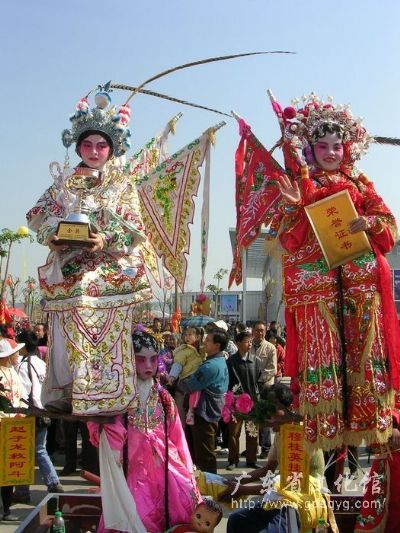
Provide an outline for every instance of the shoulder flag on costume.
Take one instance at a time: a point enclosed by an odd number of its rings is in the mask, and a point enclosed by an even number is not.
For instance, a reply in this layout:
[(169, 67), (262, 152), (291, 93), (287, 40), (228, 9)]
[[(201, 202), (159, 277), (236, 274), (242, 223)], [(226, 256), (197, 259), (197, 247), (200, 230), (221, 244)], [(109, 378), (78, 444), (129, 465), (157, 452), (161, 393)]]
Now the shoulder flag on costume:
[(140, 151), (136, 153), (129, 159), (128, 166), (129, 173), (135, 182), (139, 182), (145, 176), (150, 173), (153, 168), (157, 166), (168, 157), (168, 137), (170, 133), (175, 134), (176, 124), (183, 114), (180, 112), (171, 119), (168, 122), (162, 132), (158, 134), (145, 144)]
[(259, 141), (245, 121), (239, 117), (235, 116), (238, 121), (241, 138), (235, 156), (236, 186), (236, 211), (237, 215), (236, 230), (236, 248), (234, 252), (233, 264), (229, 280), (229, 288), (234, 281), (239, 285), (242, 281), (241, 250), (247, 248), (258, 236), (263, 224), (269, 226), (269, 232), (272, 237), (276, 236), (282, 216), (278, 209), (280, 197), (280, 193), (277, 183), (277, 178), (284, 175), (284, 171), (271, 154)]
[(187, 268), (187, 260), (185, 254), (189, 253), (190, 237), (189, 224), (193, 222), (194, 212), (194, 203), (193, 198), (197, 193), (200, 181), (200, 174), (199, 169), (202, 165), (210, 145), (209, 133), (205, 131), (203, 135), (173, 155), (158, 166), (149, 174), (141, 179), (137, 186), (142, 209), (143, 220), (150, 240), (157, 254), (163, 258), (165, 267), (175, 279), (183, 291)]
[[(157, 166), (168, 157), (168, 138), (170, 133), (175, 134), (176, 126), (177, 121), (182, 117), (182, 113), (178, 113), (168, 122), (162, 132), (157, 135), (144, 145), (141, 150), (132, 156), (127, 163), (127, 167), (129, 174), (136, 185)], [(145, 242), (140, 245), (140, 249), (144, 266), (148, 279), (155, 283), (161, 288), (165, 287), (170, 288), (170, 277), (163, 267), (161, 259), (157, 255), (150, 241), (147, 237)], [(139, 208), (139, 198), (135, 187), (133, 191), (134, 198)]]

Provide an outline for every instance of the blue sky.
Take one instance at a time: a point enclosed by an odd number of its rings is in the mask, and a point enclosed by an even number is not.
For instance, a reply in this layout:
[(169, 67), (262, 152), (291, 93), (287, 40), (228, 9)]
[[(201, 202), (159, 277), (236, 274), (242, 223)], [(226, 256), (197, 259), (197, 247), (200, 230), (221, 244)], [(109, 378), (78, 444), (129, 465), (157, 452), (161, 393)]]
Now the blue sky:
[[(25, 222), (25, 214), (51, 182), (47, 164), (54, 160), (63, 161), (65, 152), (59, 138), (78, 99), (95, 86), (108, 80), (135, 85), (154, 74), (172, 66), (207, 57), (247, 51), (288, 50), (297, 52), (292, 56), (261, 56), (202, 66), (176, 73), (150, 84), (148, 88), (225, 111), (235, 110), (251, 124), (256, 134), (268, 148), (278, 139), (279, 131), (265, 92), (270, 87), (281, 104), (288, 105), (292, 97), (313, 91), (324, 97), (331, 94), (338, 103), (350, 103), (355, 115), (364, 117), (365, 126), (375, 135), (400, 136), (400, 77), (398, 65), (400, 54), (399, 29), (400, 3), (394, 1), (338, 0), (331, 2), (308, 0), (287, 1), (249, 0), (161, 1), (96, 1), (15, 0), (1, 2), (0, 13), (1, 92), (2, 114), (0, 125), (1, 165), (0, 226), (15, 229)], [(228, 124), (219, 133), (212, 155), (210, 244), (206, 283), (212, 283), (216, 270), (232, 266), (228, 228), (235, 225), (234, 186), (234, 152), (239, 139), (235, 122), (228, 119)], [(144, 96), (137, 96), (131, 101), (134, 151), (138, 149), (178, 111), (185, 112), (169, 148), (177, 149), (220, 120), (217, 115)], [(400, 148), (373, 146), (359, 165), (374, 181), (379, 192), (399, 220)], [(36, 268), (45, 261), (46, 250), (37, 244), (15, 246), (11, 273), (22, 276), (25, 256), (28, 274), (36, 276)], [(200, 274), (199, 197), (192, 233), (187, 290), (198, 290)], [(125, 95), (115, 92), (114, 103), (120, 103)]]

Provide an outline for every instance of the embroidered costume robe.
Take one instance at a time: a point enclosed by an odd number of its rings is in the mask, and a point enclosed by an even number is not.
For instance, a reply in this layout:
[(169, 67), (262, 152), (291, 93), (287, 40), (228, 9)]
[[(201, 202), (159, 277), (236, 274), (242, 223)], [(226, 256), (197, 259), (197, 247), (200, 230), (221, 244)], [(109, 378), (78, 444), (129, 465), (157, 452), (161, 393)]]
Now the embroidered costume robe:
[[(328, 451), (343, 444), (360, 445), (363, 439), (368, 443), (385, 443), (391, 435), (391, 418), (392, 398), (391, 365), (398, 356), (395, 350), (397, 323), (391, 291), (390, 269), (384, 255), (393, 247), (396, 236), (395, 219), (364, 174), (352, 178), (339, 171), (327, 172), (319, 170), (300, 182), (302, 202), (285, 206), (284, 227), (279, 239), (286, 252), (283, 256), (284, 297), (286, 306), (287, 343), (286, 352), (286, 374), (299, 380), (299, 408), (304, 420), (307, 447), (320, 447)], [(348, 190), (359, 215), (367, 216), (369, 228), (367, 234), (373, 251), (336, 269), (329, 270), (321, 250), (303, 207), (345, 189)], [(343, 390), (342, 357), (345, 357), (347, 383)], [(339, 317), (341, 313), (343, 318), (344, 348), (342, 344)], [(347, 409), (343, 410), (343, 393), (346, 394)]]
[[(128, 462), (127, 483), (136, 504), (137, 511), (147, 531), (151, 533), (159, 533), (166, 530), (165, 517), (165, 464), (167, 459), (166, 440), (168, 441), (168, 504), (170, 525), (189, 522), (193, 511), (201, 499), (193, 473), (193, 465), (176, 406), (168, 392), (156, 384), (151, 387), (149, 395), (144, 406), (138, 399), (135, 406), (128, 412), (126, 429), (120, 416), (114, 424), (105, 424), (103, 428), (112, 449), (121, 451), (126, 441)], [(99, 446), (99, 425), (89, 421), (88, 425), (91, 441), (95, 446)], [(99, 533), (111, 530), (105, 529), (103, 519), (100, 520)], [(165, 416), (167, 420), (167, 435), (165, 435)]]
[[(39, 281), (44, 301), (44, 311), (49, 312), (49, 342), (47, 375), (42, 391), (42, 403), (46, 406), (72, 394), (73, 413), (85, 415), (104, 413), (117, 413), (125, 411), (135, 396), (135, 370), (131, 337), (133, 316), (135, 305), (151, 297), (150, 287), (145, 273), (139, 245), (145, 240), (136, 190), (127, 173), (116, 167), (109, 167), (102, 174), (102, 188), (95, 193), (90, 193), (85, 199), (91, 222), (103, 237), (104, 249), (93, 253), (83, 248), (69, 248), (63, 251), (50, 252), (46, 264), (39, 268)], [(49, 237), (55, 233), (59, 222), (67, 216), (76, 198), (64, 186), (65, 176), (60, 175), (27, 214), (28, 225), (37, 235), (38, 242), (46, 246)]]

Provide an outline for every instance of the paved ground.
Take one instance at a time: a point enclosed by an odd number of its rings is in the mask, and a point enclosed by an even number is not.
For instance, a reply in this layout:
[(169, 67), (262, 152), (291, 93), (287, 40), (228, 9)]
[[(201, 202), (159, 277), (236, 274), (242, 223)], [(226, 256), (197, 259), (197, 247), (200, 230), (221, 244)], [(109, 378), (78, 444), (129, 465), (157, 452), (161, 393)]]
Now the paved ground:
[[(21, 521), (31, 512), (36, 505), (38, 505), (47, 494), (45, 488), (41, 483), (40, 474), (36, 468), (35, 477), (35, 485), (31, 487), (31, 505), (16, 504), (12, 509), (12, 513), (20, 517)], [(89, 489), (93, 485), (76, 475), (63, 477), (62, 476), (61, 481), (66, 491), (74, 494), (81, 493), (87, 493)], [(228, 472), (225, 468), (227, 465), (227, 456), (218, 454), (218, 473), (222, 475), (240, 475), (240, 472), (250, 470), (245, 467), (245, 460), (243, 459), (236, 470), (232, 472)], [(19, 524), (8, 524), (0, 522), (0, 533), (8, 533), (15, 532)], [(360, 449), (360, 464), (364, 471), (368, 471), (368, 464), (366, 455), (362, 446)], [(215, 533), (224, 533), (226, 530), (227, 517), (229, 512), (225, 511), (223, 520), (215, 530)], [(54, 464), (59, 472), (63, 466), (64, 457), (60, 454), (56, 454), (54, 458)], [(357, 494), (357, 492), (353, 492), (354, 487), (352, 484), (348, 489), (349, 494)], [(265, 460), (257, 460), (260, 465), (265, 464)], [(358, 482), (363, 477), (363, 472), (359, 473)], [(242, 439), (244, 442), (243, 435), (242, 431)]]

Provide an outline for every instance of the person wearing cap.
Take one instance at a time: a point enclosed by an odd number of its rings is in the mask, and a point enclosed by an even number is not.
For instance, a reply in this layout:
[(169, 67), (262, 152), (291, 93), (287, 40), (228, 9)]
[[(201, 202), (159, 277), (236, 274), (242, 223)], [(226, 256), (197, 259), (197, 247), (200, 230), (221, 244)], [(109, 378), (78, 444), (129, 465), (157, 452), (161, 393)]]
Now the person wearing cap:
[[(211, 322), (205, 326), (207, 327), (205, 328), (207, 333), (213, 331), (217, 329), (224, 331), (226, 333), (228, 333), (229, 327), (226, 323), (226, 322), (222, 320), (217, 320), (219, 321)], [(233, 341), (229, 339), (228, 338), (228, 343), (224, 351), (226, 354), (228, 358), (237, 352), (237, 347)]]
[[(34, 332), (24, 330), (16, 336), (18, 342), (23, 342), (23, 346), (20, 351), (22, 358), (16, 367), (22, 383), (23, 398), (29, 404), (38, 408), (43, 409), (41, 401), (41, 391), (46, 371), (46, 365), (37, 354), (38, 344), (39, 340)], [(35, 461), (41, 473), (42, 478), (50, 493), (60, 493), (64, 492), (56, 471), (46, 449), (47, 425), (43, 418), (37, 416), (36, 420), (35, 443)], [(30, 494), (29, 485), (17, 486), (13, 499), (14, 502), (25, 503), (30, 503)]]
[(205, 336), (204, 347), (208, 357), (191, 376), (180, 382), (180, 388), (185, 392), (201, 391), (200, 399), (195, 410), (194, 425), (190, 426), (192, 431), (195, 463), (197, 467), (206, 472), (216, 473), (217, 469), (215, 445), (216, 435), (224, 403), (225, 394), (228, 390), (229, 378), (224, 352), (228, 342), (227, 334), (221, 329), (216, 329)]
[[(229, 429), (228, 424), (224, 422), (221, 417), (218, 423), (217, 435), (216, 436), (217, 446), (220, 446), (218, 453), (223, 455), (228, 454), (229, 442)], [(219, 321), (211, 322), (206, 325), (206, 333), (219, 330), (224, 331), (228, 336), (229, 328), (225, 321), (221, 320), (217, 320)], [(227, 360), (233, 355), (237, 352), (237, 347), (235, 343), (228, 337), (228, 343), (224, 351), (225, 359)]]
[[(14, 365), (17, 361), (19, 350), (24, 347), (24, 344), (18, 344), (11, 339), (0, 338), (0, 396), (6, 397), (13, 407), (23, 407), (22, 400), (22, 384), (19, 376), (15, 370)], [(19, 521), (18, 516), (11, 514), (10, 509), (12, 502), (13, 486), (3, 486), (0, 492), (3, 505), (3, 511), (2, 520), (8, 522), (14, 522)], [(11, 417), (15, 415), (1, 411), (0, 410), (0, 417)]]

